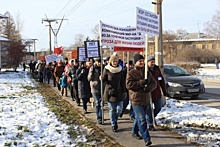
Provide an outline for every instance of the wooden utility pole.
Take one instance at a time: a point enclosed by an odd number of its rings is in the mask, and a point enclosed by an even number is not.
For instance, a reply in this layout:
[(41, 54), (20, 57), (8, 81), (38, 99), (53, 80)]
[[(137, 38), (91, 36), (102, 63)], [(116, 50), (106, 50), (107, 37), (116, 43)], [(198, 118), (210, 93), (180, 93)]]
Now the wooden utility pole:
[(161, 68), (163, 68), (163, 35), (162, 30), (163, 32), (162, 27), (162, 1), (164, 0), (153, 0), (155, 1), (151, 3), (154, 4), (154, 12), (157, 14), (159, 14), (159, 37), (157, 36), (155, 36), (155, 57), (156, 61), (155, 59), (156, 65), (157, 65)]

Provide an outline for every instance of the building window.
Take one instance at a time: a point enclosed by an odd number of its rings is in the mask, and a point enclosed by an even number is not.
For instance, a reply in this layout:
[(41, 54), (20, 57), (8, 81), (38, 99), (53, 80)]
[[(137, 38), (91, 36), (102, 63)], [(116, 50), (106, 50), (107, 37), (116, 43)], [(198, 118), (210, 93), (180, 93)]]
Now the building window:
[(196, 45), (192, 45), (192, 48), (195, 49), (196, 49)]
[(206, 45), (202, 45), (202, 49), (205, 49), (206, 47)]
[(216, 44), (212, 44), (212, 49), (217, 49), (217, 45)]

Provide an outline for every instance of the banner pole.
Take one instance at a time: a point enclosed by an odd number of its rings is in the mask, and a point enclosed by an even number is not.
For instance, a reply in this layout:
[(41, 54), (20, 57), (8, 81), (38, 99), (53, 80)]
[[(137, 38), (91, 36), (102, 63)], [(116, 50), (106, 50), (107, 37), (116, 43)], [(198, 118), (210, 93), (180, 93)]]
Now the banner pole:
[[(149, 48), (148, 41), (148, 34), (145, 34), (145, 40), (146, 38), (145, 45), (145, 79), (147, 79), (148, 75), (148, 64), (146, 63), (148, 63), (147, 59), (148, 55), (148, 46)], [(155, 123), (154, 112), (152, 100), (151, 93), (150, 94), (150, 103), (152, 116), (153, 124), (154, 128), (155, 127)]]
[[(99, 32), (100, 38), (99, 36), (100, 45), (100, 49), (101, 63), (101, 77), (103, 77), (103, 56), (102, 47), (101, 36), (102, 38), (101, 33), (101, 22), (100, 20), (99, 27)], [(104, 104), (103, 89), (103, 80), (101, 80), (101, 98), (102, 100), (101, 104), (102, 118), (102, 124), (104, 124)]]

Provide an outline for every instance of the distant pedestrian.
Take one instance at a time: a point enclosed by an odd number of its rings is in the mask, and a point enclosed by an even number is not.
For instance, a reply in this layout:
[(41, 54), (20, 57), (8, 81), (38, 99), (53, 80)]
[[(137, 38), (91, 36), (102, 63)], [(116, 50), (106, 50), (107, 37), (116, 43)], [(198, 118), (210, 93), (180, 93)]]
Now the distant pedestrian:
[[(134, 57), (134, 62), (135, 66), (134, 69), (130, 70), (128, 73), (126, 80), (126, 86), (129, 91), (130, 99), (132, 107), (135, 113), (135, 120), (133, 124), (132, 131), (132, 137), (133, 137), (139, 140), (143, 138), (145, 142), (145, 145), (148, 146), (152, 144), (150, 135), (147, 126), (147, 122), (146, 118), (147, 112), (151, 108), (150, 103), (150, 98), (151, 92), (155, 89), (157, 84), (152, 75), (148, 71), (148, 75), (147, 79), (145, 79), (144, 58), (141, 54), (135, 54)], [(140, 131), (141, 135), (140, 137), (139, 133)]]
[(215, 61), (216, 69), (219, 69), (219, 61), (217, 57), (216, 56), (214, 63)]
[(24, 61), (23, 63), (23, 71), (27, 70), (26, 69), (26, 65)]

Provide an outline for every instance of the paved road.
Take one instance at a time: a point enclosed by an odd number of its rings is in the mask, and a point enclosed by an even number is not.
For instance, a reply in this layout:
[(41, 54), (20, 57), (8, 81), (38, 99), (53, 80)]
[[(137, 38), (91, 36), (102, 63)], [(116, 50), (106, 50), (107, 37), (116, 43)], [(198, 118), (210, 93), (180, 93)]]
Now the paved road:
[(201, 105), (210, 107), (220, 109), (220, 81), (218, 80), (203, 80), (204, 84), (205, 84), (206, 92), (203, 94), (199, 95), (199, 98), (195, 99), (186, 100), (186, 101), (195, 103)]

